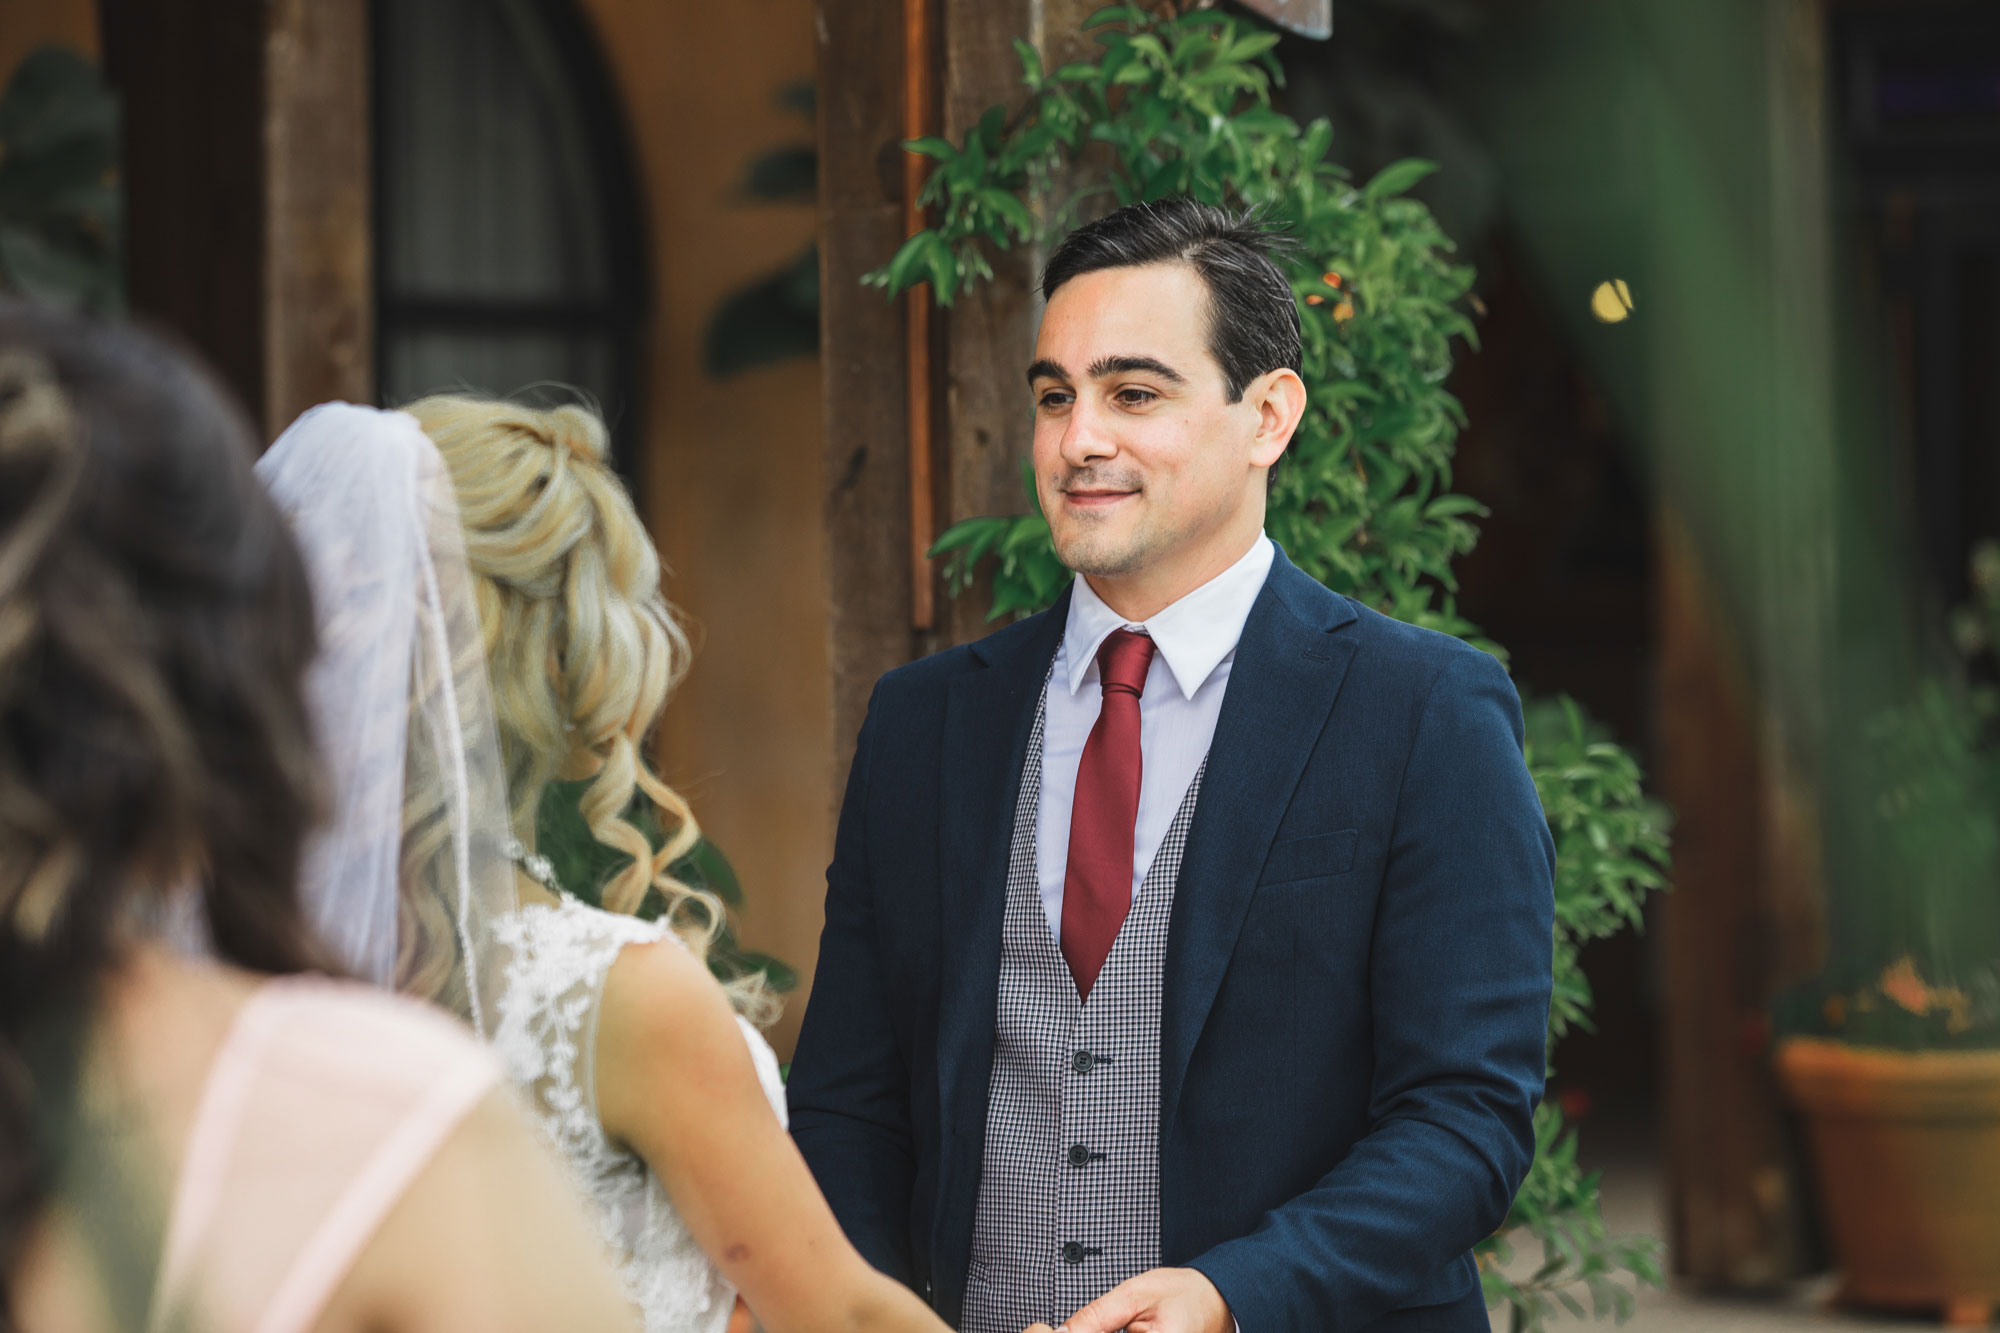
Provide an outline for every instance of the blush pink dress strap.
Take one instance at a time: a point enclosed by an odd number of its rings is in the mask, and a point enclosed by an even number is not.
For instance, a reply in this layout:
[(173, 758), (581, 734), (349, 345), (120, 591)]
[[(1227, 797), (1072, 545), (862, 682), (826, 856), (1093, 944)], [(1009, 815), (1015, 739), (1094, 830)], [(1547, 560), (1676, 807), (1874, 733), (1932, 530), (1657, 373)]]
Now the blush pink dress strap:
[(472, 1036), (439, 1012), (362, 986), (299, 977), (267, 982), (244, 1004), (210, 1070), (185, 1150), (169, 1218), (151, 1328), (202, 1328), (224, 1333), (303, 1333), (311, 1328), (386, 1215), (462, 1120), (500, 1081), (499, 1065)]

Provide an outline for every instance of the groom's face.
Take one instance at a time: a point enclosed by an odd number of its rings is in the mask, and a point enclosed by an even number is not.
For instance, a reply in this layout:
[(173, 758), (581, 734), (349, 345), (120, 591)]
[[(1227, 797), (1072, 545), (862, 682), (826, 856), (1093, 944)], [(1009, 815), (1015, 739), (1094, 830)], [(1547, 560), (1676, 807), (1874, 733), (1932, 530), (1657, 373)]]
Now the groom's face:
[(1164, 264), (1101, 270), (1070, 279), (1049, 299), (1028, 377), (1035, 401), (1034, 462), (1038, 492), (1060, 559), (1074, 571), (1103, 578), (1127, 578), (1199, 555), (1201, 548), (1261, 527), (1265, 471), (1251, 463), (1260, 414), (1249, 401), (1229, 402), (1223, 373), (1208, 344), (1209, 292), (1199, 273), (1187, 264)]

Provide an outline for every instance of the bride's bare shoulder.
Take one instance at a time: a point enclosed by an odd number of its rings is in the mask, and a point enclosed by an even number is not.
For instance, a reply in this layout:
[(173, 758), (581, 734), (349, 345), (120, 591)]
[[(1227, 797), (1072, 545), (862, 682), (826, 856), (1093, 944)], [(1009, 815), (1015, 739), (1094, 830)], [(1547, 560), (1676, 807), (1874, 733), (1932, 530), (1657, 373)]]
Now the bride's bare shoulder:
[(724, 1033), (740, 1044), (727, 996), (701, 959), (679, 939), (667, 934), (658, 939), (623, 946), (606, 974), (600, 1019), (600, 1047), (608, 1036), (637, 1041), (650, 1048), (660, 1042), (702, 1041), (711, 1031)]
[(761, 1086), (748, 1044), (725, 992), (696, 954), (675, 938), (624, 947), (606, 976), (598, 1029), (597, 1093), (601, 1118), (610, 1136), (639, 1146), (683, 1098), (697, 1090), (706, 1098), (726, 1089), (762, 1099)]

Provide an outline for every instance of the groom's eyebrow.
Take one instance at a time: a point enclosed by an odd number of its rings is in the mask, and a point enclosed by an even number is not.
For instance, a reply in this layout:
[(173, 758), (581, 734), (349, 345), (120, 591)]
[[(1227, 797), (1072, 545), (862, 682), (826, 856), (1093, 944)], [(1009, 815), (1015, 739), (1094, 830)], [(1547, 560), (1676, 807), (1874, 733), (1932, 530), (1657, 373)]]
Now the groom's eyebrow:
[(1174, 385), (1183, 385), (1187, 382), (1181, 374), (1160, 360), (1149, 356), (1128, 354), (1101, 357), (1087, 368), (1091, 379), (1100, 379), (1120, 374), (1135, 373), (1150, 373)]
[[(1088, 367), (1088, 378), (1101, 379), (1126, 373), (1149, 373), (1173, 385), (1186, 385), (1186, 378), (1170, 366), (1154, 357), (1132, 354), (1101, 356)], [(1038, 359), (1028, 368), (1027, 377), (1030, 384), (1044, 378), (1066, 383), (1072, 381), (1069, 372), (1054, 360)]]

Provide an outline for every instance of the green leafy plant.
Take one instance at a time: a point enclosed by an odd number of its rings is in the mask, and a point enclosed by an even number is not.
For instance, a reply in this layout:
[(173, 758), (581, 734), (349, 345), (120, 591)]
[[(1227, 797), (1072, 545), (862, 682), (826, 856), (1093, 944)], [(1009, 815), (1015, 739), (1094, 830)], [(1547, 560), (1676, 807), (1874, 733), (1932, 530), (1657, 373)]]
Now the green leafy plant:
[[(1124, 3), (1090, 17), (1100, 48), (1095, 58), (1047, 70), (1033, 47), (1018, 42), (1025, 102), (988, 110), (958, 143), (927, 137), (904, 145), (936, 162), (922, 196), (936, 219), (866, 280), (893, 295), (923, 283), (947, 306), (992, 273), (992, 250), (1049, 242), (1089, 210), (1176, 195), (1261, 211), (1288, 229), (1294, 249), (1281, 259), (1301, 308), (1308, 409), (1272, 485), (1266, 528), (1299, 566), (1328, 586), (1403, 620), (1458, 635), (1497, 653), (1456, 610), (1452, 561), (1473, 548), (1483, 507), (1451, 489), (1451, 464), (1463, 413), (1446, 386), (1457, 342), (1477, 340), (1462, 306), (1473, 280), (1425, 205), (1406, 193), (1433, 169), (1427, 161), (1399, 161), (1362, 184), (1327, 158), (1333, 132), (1324, 120), (1301, 127), (1270, 104), (1281, 77), (1274, 32), (1211, 10), (1164, 18)], [(1577, 958), (1587, 941), (1640, 925), (1644, 897), (1664, 884), (1666, 813), (1645, 798), (1637, 762), (1587, 721), (1573, 702), (1558, 699), (1528, 709), (1529, 764), (1559, 849), (1551, 1042), (1589, 1023), (1591, 996)], [(1634, 1305), (1630, 1281), (1662, 1282), (1658, 1242), (1608, 1236), (1597, 1203), (1597, 1180), (1577, 1167), (1575, 1135), (1552, 1104), (1537, 1112), (1538, 1158), (1503, 1230), (1478, 1248), (1489, 1305), (1509, 1305), (1514, 1330), (1538, 1329), (1559, 1311), (1624, 1317)], [(1030, 513), (972, 518), (953, 526), (935, 545), (955, 594), (991, 567), (994, 618), (1046, 607), (1068, 582), (1040, 513)], [(1523, 1245), (1540, 1245), (1544, 1262), (1526, 1272), (1514, 1257)]]
[(1556, 848), (1554, 989), (1550, 1017), (1550, 1047), (1573, 1029), (1589, 1030), (1593, 1000), (1578, 959), (1583, 945), (1628, 929), (1641, 929), (1646, 896), (1665, 887), (1668, 817), (1663, 807), (1646, 796), (1638, 763), (1568, 697), (1531, 700), (1524, 710), (1527, 764), (1538, 791)]
[[(558, 883), (585, 902), (598, 905), (603, 885), (630, 862), (626, 855), (595, 840), (581, 814), (579, 801), (587, 782), (557, 782), (545, 789), (537, 814), (537, 850), (551, 861)], [(709, 955), (711, 970), (723, 981), (760, 971), (773, 990), (783, 993), (796, 988), (796, 971), (772, 955), (743, 949), (727, 920)], [(712, 892), (730, 909), (741, 908), (744, 894), (732, 866), (717, 846), (704, 838), (669, 869), (683, 883)], [(644, 802), (637, 802), (627, 816), (657, 849), (665, 843), (657, 820)], [(657, 892), (649, 892), (637, 915), (646, 920), (658, 919), (666, 902)]]
[[(1593, 1001), (1579, 958), (1586, 943), (1643, 926), (1644, 900), (1664, 885), (1668, 817), (1663, 807), (1646, 797), (1638, 763), (1567, 696), (1531, 701), (1524, 710), (1526, 760), (1556, 843), (1554, 958), (1549, 1033), (1550, 1051), (1570, 1030), (1590, 1030)], [(1580, 1171), (1575, 1137), (1555, 1103), (1545, 1102), (1535, 1112), (1537, 1155), (1501, 1231), (1479, 1248), (1479, 1260), (1489, 1304), (1507, 1303), (1515, 1331), (1539, 1327), (1561, 1310), (1580, 1318), (1590, 1314), (1622, 1321), (1633, 1313), (1635, 1298), (1622, 1273), (1654, 1286), (1664, 1285), (1661, 1244), (1650, 1236), (1613, 1237), (1606, 1230), (1597, 1201), (1598, 1174)], [(1540, 1245), (1541, 1261), (1524, 1273), (1516, 1253), (1525, 1244)]]
[(70, 50), (48, 45), (27, 54), (0, 96), (0, 286), (29, 298), (69, 308), (109, 314), (122, 308), (121, 234), (122, 198), (116, 175), (119, 152), (117, 103), (94, 65)]
[(1829, 833), (1833, 865), (1829, 880), (1832, 945), (1826, 973), (1779, 1002), (1776, 1025), (1787, 1032), (1830, 1037), (1854, 1045), (1906, 1050), (1992, 1049), (2000, 1046), (2000, 683), (2000, 544), (1976, 547), (1970, 562), (1973, 600), (1952, 615), (1950, 629), (1957, 660), (1915, 680), (1904, 699), (1864, 715), (1831, 796), (1837, 816)]
[[(784, 265), (725, 295), (712, 314), (705, 334), (704, 367), (712, 377), (723, 378), (795, 357), (813, 355), (819, 347), (820, 271), (818, 244), (812, 241)], [(742, 188), (744, 196), (761, 204), (813, 206), (817, 198), (818, 159), (815, 144), (804, 140), (785, 144), (760, 155), (748, 165)], [(816, 89), (811, 82), (785, 85), (779, 92), (778, 103), (811, 122), (816, 112)]]

